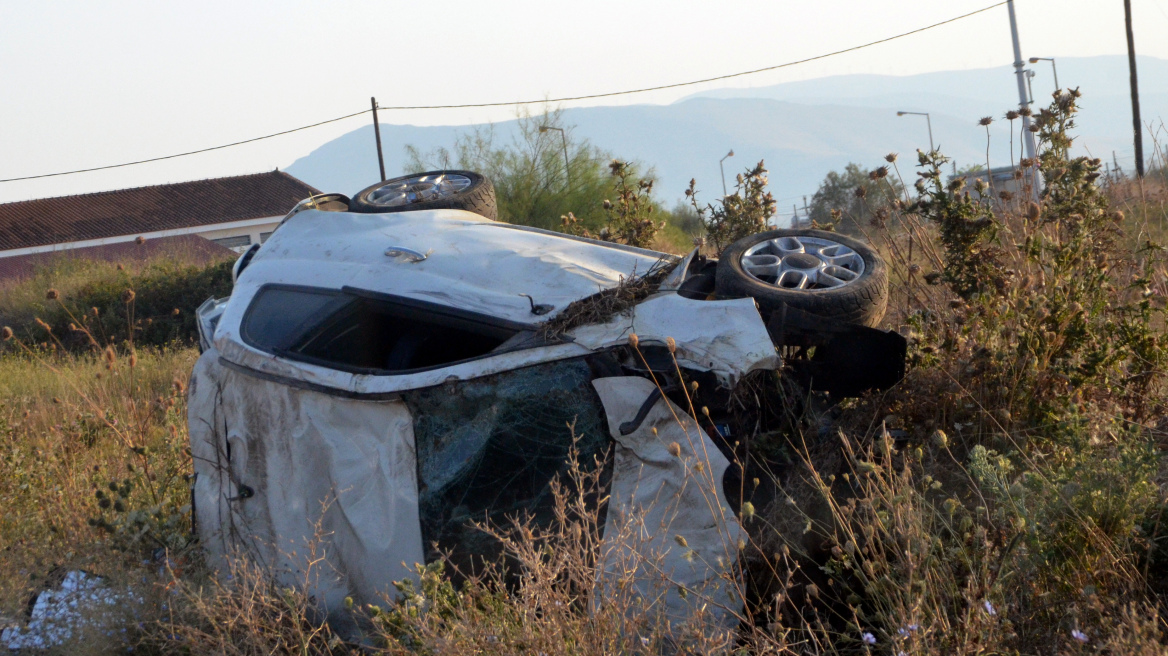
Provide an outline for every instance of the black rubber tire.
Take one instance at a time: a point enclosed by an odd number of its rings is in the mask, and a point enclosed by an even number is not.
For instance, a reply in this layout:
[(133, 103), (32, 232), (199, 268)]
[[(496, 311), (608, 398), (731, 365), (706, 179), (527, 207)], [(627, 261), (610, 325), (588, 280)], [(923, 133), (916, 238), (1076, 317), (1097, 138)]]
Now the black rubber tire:
[[(716, 275), (716, 293), (721, 298), (735, 298), (750, 297), (755, 299), (764, 317), (783, 304), (822, 317), (872, 327), (877, 326), (885, 314), (888, 297), (888, 273), (884, 261), (871, 247), (854, 239), (836, 233), (810, 229), (781, 229), (761, 233), (738, 240), (724, 251), (719, 260)], [(787, 236), (817, 237), (834, 241), (850, 248), (860, 255), (866, 268), (859, 279), (839, 288), (809, 290), (787, 290), (768, 284), (749, 275), (740, 264), (745, 250), (761, 242)]]
[[(470, 171), (450, 170), (448, 171), (433, 171), (402, 176), (374, 184), (355, 195), (350, 202), (350, 211), (364, 213), (388, 213), (423, 210), (452, 209), (469, 211), (491, 220), (497, 220), (497, 211), (495, 190), (490, 180), (483, 175)], [(391, 207), (380, 206), (369, 201), (369, 195), (386, 184), (414, 177), (442, 173), (463, 175), (471, 179), (471, 186), (455, 196), (434, 201), (420, 202), (401, 206)]]

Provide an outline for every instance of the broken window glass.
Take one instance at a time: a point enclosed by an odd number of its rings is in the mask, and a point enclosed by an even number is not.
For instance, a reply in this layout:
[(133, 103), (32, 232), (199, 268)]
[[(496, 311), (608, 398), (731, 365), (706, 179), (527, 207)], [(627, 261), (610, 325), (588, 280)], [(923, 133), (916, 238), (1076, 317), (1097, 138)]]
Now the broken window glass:
[(243, 320), (241, 332), (244, 341), (260, 349), (291, 358), (353, 372), (378, 374), (408, 372), (456, 363), (491, 353), (524, 332), (525, 326), (407, 299), (400, 299), (352, 289), (332, 290), (272, 285), (261, 289), (252, 302)]
[(454, 566), (465, 574), (497, 559), (502, 549), (497, 542), (473, 526), (473, 521), (508, 528), (512, 518), (529, 519), (536, 525), (548, 526), (554, 518), (554, 502), (549, 484), (556, 477), (567, 484), (568, 459), (575, 432), (579, 463), (587, 471), (594, 471), (598, 457), (602, 463), (609, 455), (610, 439), (599, 399), (591, 385), (593, 374), (585, 358), (532, 366), (479, 379), (412, 392), (403, 395), (414, 418), (418, 475), (420, 524), (428, 562), (451, 552)]

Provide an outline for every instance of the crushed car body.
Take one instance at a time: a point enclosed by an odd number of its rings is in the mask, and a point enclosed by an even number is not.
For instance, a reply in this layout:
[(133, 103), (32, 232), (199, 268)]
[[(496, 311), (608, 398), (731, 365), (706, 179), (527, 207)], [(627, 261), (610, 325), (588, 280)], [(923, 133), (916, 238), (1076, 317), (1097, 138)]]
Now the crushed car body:
[[(684, 621), (697, 605), (714, 608), (713, 621), (727, 629), (737, 625), (736, 564), (742, 530), (724, 480), (734, 458), (730, 425), (695, 412), (686, 395), (700, 379), (703, 393), (730, 394), (745, 377), (784, 366), (777, 345), (848, 343), (853, 332), (870, 341), (889, 334), (859, 325), (821, 332), (794, 303), (790, 330), (774, 318), (778, 307), (787, 316), (786, 298), (717, 294), (716, 263), (694, 252), (685, 258), (490, 220), (481, 188), (465, 183), (449, 195), (470, 194), (473, 212), (450, 205), (442, 190), (440, 181), (376, 186), (351, 200), (336, 195), (300, 204), (265, 243), (240, 257), (232, 296), (199, 308), (202, 354), (191, 377), (188, 413), (195, 476), (192, 492), (196, 529), (206, 552), (217, 561), (244, 555), (290, 585), (307, 585), (331, 619), (349, 598), (374, 605), (394, 596), (394, 582), (412, 576), (415, 564), (444, 560), (465, 574), (502, 556), (500, 546), (478, 527), (524, 520), (539, 525), (554, 520), (550, 482), (566, 475), (569, 457), (605, 468), (604, 544), (597, 585), (608, 586), (606, 571), (651, 570), (673, 589), (661, 608), (674, 621)], [(884, 338), (892, 352), (871, 372), (842, 377), (846, 384), (895, 382), (903, 368), (903, 340)], [(757, 253), (741, 259), (758, 282), (783, 280), (782, 254)], [(619, 539), (632, 519), (662, 530), (634, 543)], [(832, 251), (820, 256), (817, 267), (847, 267)], [(419, 201), (398, 201), (413, 188), (437, 191)], [(307, 582), (304, 574), (316, 557), (329, 564)], [(849, 357), (834, 360), (865, 369), (865, 359)], [(684, 535), (686, 550), (671, 540)]]

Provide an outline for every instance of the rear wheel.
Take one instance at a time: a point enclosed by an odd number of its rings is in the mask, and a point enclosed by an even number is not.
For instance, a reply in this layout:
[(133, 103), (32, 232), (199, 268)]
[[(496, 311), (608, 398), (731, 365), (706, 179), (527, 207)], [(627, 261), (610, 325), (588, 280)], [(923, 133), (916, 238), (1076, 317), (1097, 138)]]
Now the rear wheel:
[(728, 247), (719, 260), (716, 277), (716, 292), (721, 297), (753, 297), (766, 315), (783, 304), (821, 317), (869, 326), (876, 326), (884, 315), (887, 305), (888, 276), (885, 264), (875, 251), (861, 242), (835, 233), (809, 229), (784, 229), (765, 232), (741, 239)]
[(351, 210), (364, 213), (386, 213), (422, 210), (453, 209), (469, 211), (492, 220), (497, 220), (495, 193), (492, 183), (485, 177), (472, 171), (432, 171), (392, 179), (375, 184), (356, 194), (350, 203)]

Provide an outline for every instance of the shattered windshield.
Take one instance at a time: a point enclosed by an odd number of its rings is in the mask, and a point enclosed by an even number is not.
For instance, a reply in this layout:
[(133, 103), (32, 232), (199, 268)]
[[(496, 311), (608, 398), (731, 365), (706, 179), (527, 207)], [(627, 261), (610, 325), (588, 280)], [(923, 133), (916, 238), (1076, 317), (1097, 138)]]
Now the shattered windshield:
[[(404, 397), (413, 415), (417, 458), (421, 530), (428, 561), (439, 557), (439, 552), (451, 551), (468, 559), (497, 555), (498, 546), (486, 535), (472, 526), (472, 522), (487, 522), (506, 527), (512, 517), (530, 517), (537, 525), (552, 521), (553, 503), (549, 482), (559, 475), (563, 481), (574, 432), (581, 467), (592, 470), (598, 458), (604, 462), (610, 441), (600, 401), (591, 384), (593, 373), (584, 358), (539, 365), (478, 379), (408, 393)], [(458, 565), (474, 567), (469, 560)]]

